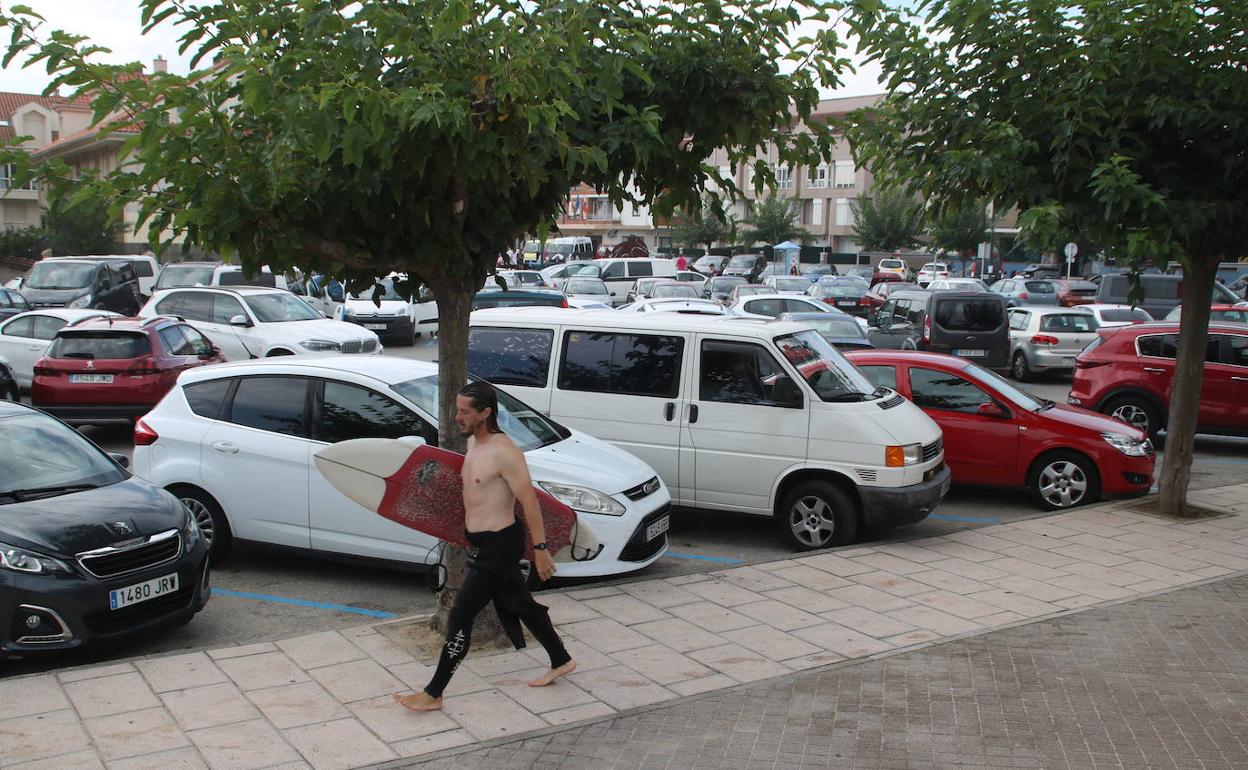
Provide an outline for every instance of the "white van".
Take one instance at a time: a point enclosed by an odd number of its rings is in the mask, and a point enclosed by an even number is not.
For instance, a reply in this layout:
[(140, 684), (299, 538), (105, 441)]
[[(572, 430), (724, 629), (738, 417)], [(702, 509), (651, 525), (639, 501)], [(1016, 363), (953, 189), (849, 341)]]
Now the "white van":
[(677, 270), (675, 261), (667, 258), (609, 258), (595, 260), (594, 264), (599, 265), (601, 269), (600, 277), (607, 285), (610, 292), (612, 305), (617, 306), (624, 303), (631, 287), (638, 278), (647, 277), (659, 277), (675, 279)]
[(522, 250), (522, 258), (526, 267), (536, 267), (578, 260), (586, 260), (594, 258), (595, 246), (592, 238), (585, 236), (567, 236), (547, 239), (544, 243), (536, 240), (527, 242)]
[(749, 319), (726, 320), (666, 313), (633, 314), (602, 310), (573, 313), (545, 308), (502, 308), (473, 312), (470, 323), (468, 368), (559, 422), (624, 448), (656, 469), (680, 507), (734, 511), (775, 517), (785, 537), (799, 550), (850, 543), (861, 526), (895, 526), (919, 521), (934, 509), (950, 487), (940, 428), (918, 408), (891, 390), (876, 388), (808, 325)]

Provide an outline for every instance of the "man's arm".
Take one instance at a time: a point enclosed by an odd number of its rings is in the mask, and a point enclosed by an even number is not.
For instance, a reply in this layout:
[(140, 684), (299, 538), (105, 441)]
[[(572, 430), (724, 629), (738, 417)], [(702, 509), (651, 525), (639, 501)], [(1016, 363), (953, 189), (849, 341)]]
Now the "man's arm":
[[(527, 527), (534, 544), (545, 542), (544, 523), (537, 497), (523, 454), (512, 444), (502, 448), (499, 459), (500, 474), (522, 506)], [(534, 557), (535, 565), (542, 580), (548, 580), (555, 571), (554, 559), (548, 551), (537, 550)]]

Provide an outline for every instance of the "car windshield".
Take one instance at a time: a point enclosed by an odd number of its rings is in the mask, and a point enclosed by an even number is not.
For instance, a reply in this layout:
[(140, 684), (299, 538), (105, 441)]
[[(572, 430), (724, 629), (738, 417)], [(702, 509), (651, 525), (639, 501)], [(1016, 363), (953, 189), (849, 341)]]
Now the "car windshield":
[[(376, 283), (375, 287), (380, 288), (381, 292), (379, 297), (376, 298), (380, 301), (404, 301), (404, 298), (396, 291), (393, 280), (389, 279), (385, 279)], [(353, 292), (348, 295), (350, 299), (355, 300), (374, 301), (376, 288), (358, 292)]]
[(1094, 332), (1099, 326), (1095, 318), (1089, 314), (1079, 313), (1063, 313), (1059, 314), (1048, 314), (1041, 317), (1039, 330), (1043, 332), (1064, 333), (1087, 333)]
[(757, 257), (753, 255), (740, 255), (738, 256), (732, 257), (728, 264), (729, 267), (738, 268), (753, 267), (757, 259)]
[(125, 476), (108, 457), (77, 432), (60, 422), (38, 413), (0, 419), (0, 505), (113, 484), (124, 480)]
[(214, 268), (210, 266), (186, 267), (171, 265), (163, 268), (154, 286), (155, 289), (191, 287), (196, 286), (205, 286), (211, 284)]
[(695, 288), (686, 284), (678, 284), (666, 285), (660, 285), (655, 287), (652, 293), (652, 298), (697, 298), (698, 294)]
[(869, 281), (873, 276), (875, 272), (873, 268), (865, 266), (857, 266), (849, 268), (847, 272), (847, 276), (854, 276), (862, 278)]
[(566, 293), (570, 294), (593, 295), (607, 295), (609, 292), (604, 282), (598, 279), (573, 278), (568, 280), (565, 286)]
[(601, 266), (590, 263), (569, 263), (566, 267), (566, 276), (570, 277), (577, 276), (600, 277), (601, 273)]
[(921, 270), (924, 271), (934, 272), (948, 270), (943, 264), (935, 263), (928, 263), (922, 266)]
[(111, 331), (107, 330), (82, 330), (76, 331), (62, 330), (52, 344), (47, 354), (50, 358), (115, 359), (129, 359), (151, 354), (151, 347), (148, 337), (140, 332)]
[(1014, 383), (995, 373), (976, 364), (968, 363), (962, 373), (995, 390), (1016, 405), (1029, 411), (1040, 411), (1052, 405), (1053, 402), (1038, 398), (1016, 386)]
[(775, 345), (824, 402), (838, 402), (870, 400), (877, 389), (818, 332), (812, 330), (781, 336), (775, 340)]
[(817, 290), (817, 296), (824, 297), (857, 297), (863, 294), (863, 287), (859, 284), (851, 282), (838, 283), (826, 283), (818, 285)]
[(796, 277), (776, 277), (774, 281), (776, 288), (781, 291), (806, 291), (810, 285), (810, 281), (804, 278)]
[(725, 257), (708, 255), (698, 258), (693, 264), (694, 267), (708, 267), (721, 264), (725, 261)]
[[(556, 443), (567, 437), (566, 432), (533, 409), (496, 387), (499, 406), (498, 415), (499, 426), (523, 453)], [(436, 374), (392, 385), (392, 389), (435, 418), (439, 414), (438, 399), (438, 378)], [(468, 377), (472, 381), (478, 378)]]
[(23, 288), (52, 290), (63, 289), (79, 289), (90, 285), (96, 270), (96, 265), (70, 262), (42, 261), (34, 264)]
[(800, 266), (800, 271), (803, 275), (812, 274), (822, 275), (831, 274), (835, 271), (832, 266), (828, 264), (818, 263), (808, 263)]
[(1100, 311), (1100, 316), (1103, 322), (1119, 323), (1128, 323), (1137, 321), (1146, 322), (1153, 320), (1147, 312), (1137, 308), (1105, 308)]
[(244, 301), (261, 323), (274, 323), (298, 321), (317, 320), (323, 318), (305, 302), (287, 292), (275, 292), (244, 297)]
[(949, 289), (953, 291), (968, 292), (986, 293), (987, 289), (984, 285), (976, 281), (971, 281), (950, 281), (946, 282)]
[(895, 269), (904, 267), (904, 261), (893, 259), (886, 259), (879, 262), (879, 267), (883, 269)]
[(721, 292), (728, 292), (735, 286), (743, 285), (746, 283), (745, 279), (738, 277), (717, 277), (711, 279), (710, 286), (710, 291)]
[(568, 255), (573, 253), (575, 249), (575, 245), (571, 243), (559, 243), (547, 242), (545, 250), (547, 254), (554, 255)]

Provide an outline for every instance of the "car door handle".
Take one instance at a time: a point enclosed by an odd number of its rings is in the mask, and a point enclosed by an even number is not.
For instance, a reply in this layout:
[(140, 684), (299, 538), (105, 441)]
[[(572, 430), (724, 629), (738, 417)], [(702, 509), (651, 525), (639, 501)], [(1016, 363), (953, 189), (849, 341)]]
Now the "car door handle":
[(675, 405), (672, 401), (665, 404), (664, 410), (665, 416), (666, 421), (672, 421), (674, 417), (675, 409)]
[(691, 404), (689, 410), (689, 423), (693, 424), (698, 421), (699, 411), (699, 407), (695, 404)]
[(1149, 373), (1160, 374), (1164, 373), (1165, 370), (1161, 368), (1149, 367), (1144, 367), (1142, 370)]
[(226, 441), (217, 441), (212, 442), (211, 446), (215, 451), (226, 454), (237, 454), (240, 448), (234, 443)]
[(1230, 379), (1234, 381), (1244, 382), (1248, 382), (1248, 377), (1232, 376)]

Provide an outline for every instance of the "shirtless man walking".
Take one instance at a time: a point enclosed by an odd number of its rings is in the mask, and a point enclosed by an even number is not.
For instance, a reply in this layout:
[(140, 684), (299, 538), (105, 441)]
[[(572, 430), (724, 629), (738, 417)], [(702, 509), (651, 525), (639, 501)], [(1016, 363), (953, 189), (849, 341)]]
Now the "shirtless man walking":
[(441, 710), (443, 692), (469, 647), (474, 618), (492, 600), (517, 649), (525, 644), (515, 620), (522, 621), (550, 656), (550, 670), (528, 683), (533, 687), (546, 686), (577, 668), (553, 627), (546, 607), (536, 602), (529, 593), (519, 564), (525, 549), (524, 527), (515, 517), (514, 509), (517, 498), (523, 507), (525, 522), (534, 544), (534, 566), (543, 581), (555, 574), (554, 560), (546, 549), (543, 520), (524, 456), (497, 424), (497, 396), (492, 385), (478, 380), (462, 388), (457, 397), (456, 423), (468, 442), (462, 473), (467, 536), (472, 548), (467, 574), (449, 613), (446, 641), (433, 677), (423, 691), (407, 696), (394, 695), (396, 702), (413, 711)]

